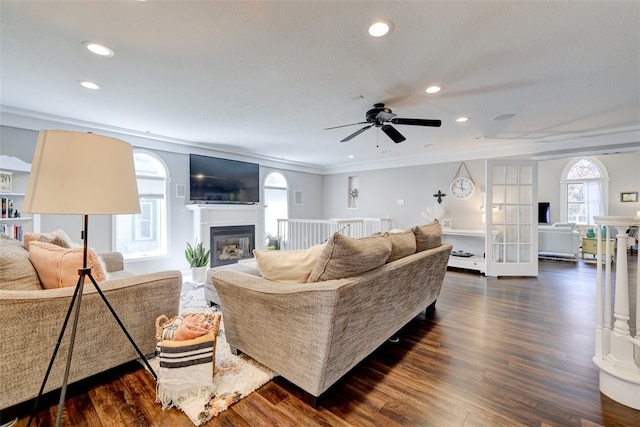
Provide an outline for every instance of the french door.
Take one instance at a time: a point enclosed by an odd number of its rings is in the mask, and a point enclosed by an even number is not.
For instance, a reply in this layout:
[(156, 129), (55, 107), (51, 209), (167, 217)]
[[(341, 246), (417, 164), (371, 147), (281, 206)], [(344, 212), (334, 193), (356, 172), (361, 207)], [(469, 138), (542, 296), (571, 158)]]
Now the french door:
[(485, 166), (486, 176), (486, 232), (485, 247), (487, 276), (538, 276), (537, 198), (538, 190), (537, 162), (529, 160), (512, 160), (488, 159)]

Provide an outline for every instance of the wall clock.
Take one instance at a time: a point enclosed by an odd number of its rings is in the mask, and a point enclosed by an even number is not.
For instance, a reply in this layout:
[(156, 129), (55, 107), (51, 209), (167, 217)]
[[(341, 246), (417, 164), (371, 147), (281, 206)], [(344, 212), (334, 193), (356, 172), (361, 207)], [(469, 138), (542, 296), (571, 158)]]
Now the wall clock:
[[(458, 199), (466, 199), (472, 196), (475, 190), (475, 185), (467, 168), (464, 162), (462, 162), (459, 167), (455, 175), (450, 187), (450, 191), (452, 196)], [(458, 176), (463, 166), (466, 171), (468, 177)]]
[(453, 180), (450, 187), (450, 191), (452, 196), (458, 199), (466, 199), (472, 196), (475, 190), (475, 186), (472, 180), (468, 178), (464, 177), (460, 177)]

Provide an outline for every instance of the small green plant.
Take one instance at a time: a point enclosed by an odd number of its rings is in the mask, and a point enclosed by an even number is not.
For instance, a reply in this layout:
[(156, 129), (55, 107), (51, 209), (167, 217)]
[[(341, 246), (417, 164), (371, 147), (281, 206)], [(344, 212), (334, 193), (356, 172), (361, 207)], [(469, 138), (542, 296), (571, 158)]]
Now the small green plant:
[(266, 233), (265, 232), (268, 243), (267, 249), (270, 250), (278, 250), (285, 247), (285, 244), (283, 238), (279, 236), (275, 236), (270, 234), (271, 233)]
[(188, 242), (186, 243), (185, 256), (190, 265), (191, 268), (202, 267), (207, 266), (209, 261), (210, 250), (206, 250), (203, 245), (203, 243), (196, 240), (193, 246)]

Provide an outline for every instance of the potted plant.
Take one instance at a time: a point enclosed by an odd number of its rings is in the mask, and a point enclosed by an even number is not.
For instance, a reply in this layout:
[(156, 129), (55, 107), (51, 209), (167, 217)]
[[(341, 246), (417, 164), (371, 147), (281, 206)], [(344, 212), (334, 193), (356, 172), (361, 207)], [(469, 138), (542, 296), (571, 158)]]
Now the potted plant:
[(271, 233), (264, 233), (266, 234), (267, 244), (267, 249), (270, 250), (280, 250), (280, 249), (285, 247), (283, 238), (279, 236), (275, 236), (270, 234)]
[(196, 238), (195, 244), (193, 246), (188, 242), (186, 243), (185, 256), (190, 265), (192, 273), (192, 280), (195, 282), (205, 282), (207, 266), (209, 262), (210, 250), (205, 249), (202, 242), (198, 242)]

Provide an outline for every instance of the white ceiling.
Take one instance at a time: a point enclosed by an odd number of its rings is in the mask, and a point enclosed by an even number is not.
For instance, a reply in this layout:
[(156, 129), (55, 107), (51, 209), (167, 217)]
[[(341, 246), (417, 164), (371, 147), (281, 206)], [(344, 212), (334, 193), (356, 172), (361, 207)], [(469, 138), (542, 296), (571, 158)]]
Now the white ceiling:
[[(262, 1), (1, 1), (1, 111), (5, 117), (50, 118), (63, 122), (188, 144), (204, 145), (218, 150), (307, 165), (328, 173), (339, 170), (427, 163), (520, 154), (563, 155), (580, 149), (626, 151), (640, 148), (640, 2), (482, 1), (290, 1), (284, 2)], [(356, 126), (332, 130), (323, 128), (364, 121), (366, 112), (375, 102), (385, 102), (398, 117), (440, 119), (442, 127), (395, 126), (408, 140), (396, 145), (375, 126), (345, 144), (338, 141), (360, 128)], [(380, 17), (394, 23), (393, 33), (375, 40), (366, 33), (368, 25)], [(108, 45), (117, 53), (111, 58), (98, 58), (82, 48), (82, 41), (98, 41)], [(77, 85), (82, 78), (100, 83), (99, 91), (90, 91)], [(437, 95), (427, 95), (423, 89), (436, 82), (445, 88)], [(517, 115), (511, 120), (495, 121), (495, 117), (509, 113)], [(454, 120), (463, 115), (471, 119), (462, 125)]]

